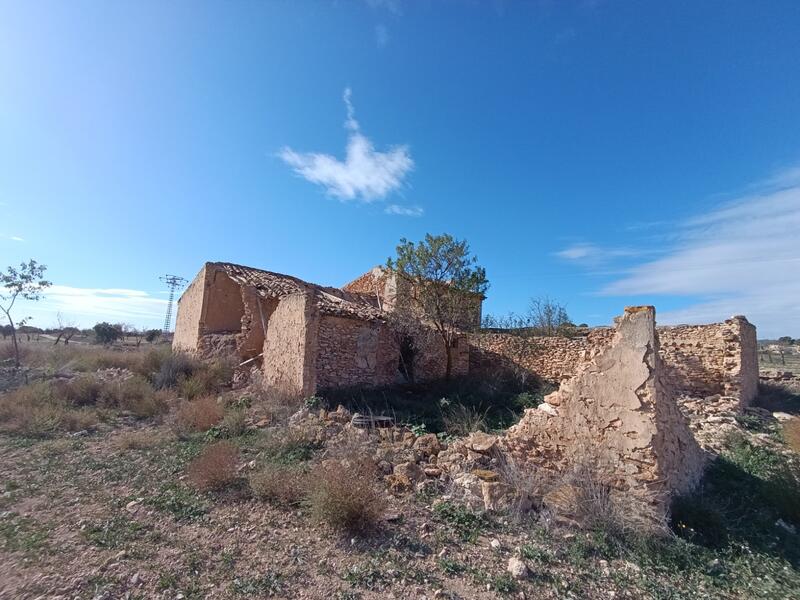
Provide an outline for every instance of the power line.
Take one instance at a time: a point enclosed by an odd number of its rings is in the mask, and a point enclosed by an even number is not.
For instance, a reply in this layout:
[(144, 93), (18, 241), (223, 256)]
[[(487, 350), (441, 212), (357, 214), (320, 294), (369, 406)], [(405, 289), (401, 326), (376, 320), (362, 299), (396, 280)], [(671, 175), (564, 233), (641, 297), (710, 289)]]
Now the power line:
[(163, 333), (169, 333), (171, 325), (172, 310), (175, 292), (177, 288), (181, 287), (188, 282), (186, 279), (175, 275), (167, 275), (159, 277), (159, 280), (166, 283), (169, 288), (169, 293), (167, 309), (163, 329)]

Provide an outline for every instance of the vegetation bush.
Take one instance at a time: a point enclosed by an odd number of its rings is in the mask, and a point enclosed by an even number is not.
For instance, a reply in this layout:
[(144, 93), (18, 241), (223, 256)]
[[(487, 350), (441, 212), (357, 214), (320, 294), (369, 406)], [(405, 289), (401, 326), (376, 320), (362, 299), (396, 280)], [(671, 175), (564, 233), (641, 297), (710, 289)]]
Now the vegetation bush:
[(190, 377), (197, 367), (197, 362), (185, 353), (172, 353), (161, 358), (158, 371), (153, 378), (153, 384), (156, 389), (172, 388), (177, 386), (181, 380)]
[(436, 433), (448, 431), (444, 418), (461, 406), (471, 410), (465, 414), (480, 415), (487, 430), (504, 429), (516, 423), (526, 407), (518, 403), (519, 395), (526, 392), (541, 398), (543, 390), (549, 389), (534, 379), (517, 377), (510, 373), (502, 373), (492, 377), (468, 376), (445, 381), (397, 385), (371, 389), (351, 388), (324, 391), (320, 393), (327, 408), (335, 409), (340, 403), (353, 412), (392, 416), (395, 421), (425, 425), (427, 431)]
[(442, 410), (442, 418), (445, 430), (448, 434), (456, 436), (466, 436), (473, 432), (487, 430), (487, 417), (488, 409), (481, 411), (471, 406), (459, 404), (452, 406), (448, 406)]
[(173, 425), (174, 430), (180, 435), (185, 435), (189, 433), (196, 432), (206, 431), (218, 424), (222, 421), (224, 414), (223, 408), (214, 397), (204, 397), (199, 399), (190, 401), (184, 401), (180, 403), (174, 416)]
[(243, 434), (246, 429), (246, 418), (247, 414), (245, 409), (241, 408), (231, 408), (226, 411), (222, 421), (222, 428), (227, 436), (232, 437), (237, 437)]
[(377, 468), (372, 461), (363, 457), (353, 457), (353, 460), (329, 460), (319, 464), (311, 472), (309, 490), (307, 500), (311, 516), (315, 520), (328, 525), (337, 530), (352, 533), (363, 533), (374, 529), (380, 521), (386, 509), (387, 503), (382, 491), (376, 485)]
[(254, 445), (259, 451), (259, 458), (267, 462), (290, 465), (311, 460), (321, 447), (312, 430), (302, 428), (291, 427), (287, 428), (280, 428), (264, 431)]
[(268, 463), (258, 471), (249, 477), (250, 486), (256, 496), (273, 504), (281, 506), (291, 506), (299, 504), (307, 493), (309, 482), (308, 474), (305, 470), (292, 466)]
[(239, 453), (236, 446), (226, 441), (221, 441), (205, 447), (201, 452), (190, 464), (188, 470), (189, 479), (196, 488), (202, 491), (211, 491), (224, 489), (237, 479), (237, 465)]

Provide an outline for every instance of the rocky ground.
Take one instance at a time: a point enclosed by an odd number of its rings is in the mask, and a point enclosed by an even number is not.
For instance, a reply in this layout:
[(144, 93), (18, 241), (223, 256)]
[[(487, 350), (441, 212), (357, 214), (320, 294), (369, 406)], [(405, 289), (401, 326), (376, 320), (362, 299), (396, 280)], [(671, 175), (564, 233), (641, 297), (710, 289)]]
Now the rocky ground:
[[(301, 450), (280, 458), (301, 468), (326, 459), (337, 447), (358, 448), (376, 460), (387, 507), (377, 529), (363, 535), (343, 534), (311, 520), (304, 504), (281, 509), (255, 497), (247, 484), (247, 476), (275, 457), (270, 440), (281, 425), (258, 403), (249, 406), (246, 429), (228, 437), (240, 450), (239, 479), (223, 491), (200, 493), (187, 480), (187, 465), (207, 445), (223, 434), (218, 430), (177, 436), (168, 418), (141, 421), (123, 413), (108, 415), (94, 429), (35, 438), (0, 433), (0, 598), (498, 598), (800, 598), (799, 524), (778, 516), (797, 513), (781, 504), (796, 488), (780, 474), (796, 467), (797, 456), (784, 432), (800, 410), (800, 398), (789, 385), (778, 410), (754, 409), (742, 416), (724, 410), (713, 420), (694, 425), (722, 457), (675, 531), (657, 539), (644, 539), (633, 531), (583, 530), (561, 525), (546, 513), (484, 510), (496, 467), (487, 453), (491, 437), (476, 435), (465, 441), (426, 435), (409, 427), (366, 431), (349, 424), (353, 415), (311, 407), (293, 415), (289, 423), (306, 432)], [(455, 484), (445, 475), (451, 464), (468, 462), (468, 478)], [(737, 489), (741, 500), (731, 499), (730, 489)]]

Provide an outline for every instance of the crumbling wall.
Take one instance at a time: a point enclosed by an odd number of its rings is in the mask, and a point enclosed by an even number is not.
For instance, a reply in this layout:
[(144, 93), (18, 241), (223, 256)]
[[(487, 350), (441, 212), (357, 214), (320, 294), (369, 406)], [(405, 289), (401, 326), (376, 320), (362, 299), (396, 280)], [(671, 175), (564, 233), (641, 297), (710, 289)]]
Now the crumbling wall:
[[(665, 365), (664, 379), (675, 391), (693, 397), (724, 395), (740, 398), (743, 403), (748, 404), (756, 394), (758, 377), (756, 335), (755, 328), (743, 317), (735, 317), (722, 323), (703, 325), (659, 326), (660, 353)], [(544, 380), (560, 383), (573, 376), (581, 365), (608, 346), (615, 332), (614, 328), (597, 328), (589, 331), (587, 335), (570, 338), (562, 337), (526, 337), (508, 333), (483, 333), (471, 335), (470, 372), (484, 373), (502, 369), (516, 370), (535, 375)]]
[(237, 341), (237, 350), (239, 357), (243, 360), (253, 358), (262, 353), (269, 321), (278, 304), (278, 298), (262, 298), (251, 286), (242, 286), (241, 291), (244, 308), (244, 312), (241, 322), (241, 332)]
[(395, 383), (398, 371), (399, 349), (388, 328), (385, 324), (335, 316), (323, 315), (319, 324), (316, 366), (316, 381), (317, 389), (362, 385), (367, 386), (379, 386)]
[(319, 317), (309, 297), (304, 294), (294, 294), (280, 299), (270, 319), (264, 344), (263, 359), (263, 380), (266, 388), (290, 397), (301, 397), (311, 395), (314, 390), (314, 359), (316, 355), (316, 329)]
[(749, 405), (757, 395), (759, 378), (757, 336), (756, 328), (743, 316), (735, 316), (725, 322), (723, 337), (725, 344), (725, 357), (723, 365), (726, 374), (724, 391), (725, 395), (739, 398), (739, 408)]
[(586, 336), (567, 337), (523, 336), (510, 333), (487, 333), (471, 334), (468, 339), (471, 346), (470, 361), (470, 371), (476, 373), (488, 373), (500, 369), (519, 370), (534, 374), (543, 380), (559, 383), (574, 375), (579, 365), (588, 360), (601, 349), (608, 345), (614, 333), (614, 328), (597, 328), (589, 331)]
[(201, 319), (201, 334), (212, 333), (240, 332), (244, 310), (241, 290), (241, 286), (222, 271), (217, 269), (208, 273), (206, 285), (206, 298)]
[(193, 353), (197, 352), (199, 339), (201, 331), (201, 318), (205, 299), (206, 279), (206, 267), (204, 266), (182, 294), (177, 303), (177, 309), (176, 322), (172, 345), (175, 350)]
[(563, 383), (559, 391), (547, 396), (541, 407), (527, 410), (519, 423), (507, 432), (502, 445), (521, 463), (561, 473), (580, 465), (591, 467), (597, 477), (618, 491), (665, 511), (670, 496), (687, 491), (701, 476), (704, 464), (703, 455), (676, 403), (673, 391), (665, 379), (655, 327), (655, 310), (651, 307), (628, 307), (619, 322), (610, 343), (577, 369), (577, 374)]

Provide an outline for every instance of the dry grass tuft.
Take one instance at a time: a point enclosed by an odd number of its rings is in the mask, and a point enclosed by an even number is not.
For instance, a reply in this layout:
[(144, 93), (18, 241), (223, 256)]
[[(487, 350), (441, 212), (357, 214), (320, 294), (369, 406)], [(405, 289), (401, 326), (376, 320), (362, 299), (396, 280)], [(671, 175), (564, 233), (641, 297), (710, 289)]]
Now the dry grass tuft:
[(148, 430), (149, 431), (131, 431), (121, 433), (114, 438), (114, 443), (117, 448), (121, 450), (126, 450), (147, 449), (156, 447), (165, 443), (169, 440), (169, 436), (161, 432)]
[(191, 401), (183, 401), (178, 407), (174, 416), (173, 424), (173, 428), (180, 437), (189, 434), (187, 433), (206, 431), (212, 427), (220, 423), (224, 415), (223, 407), (212, 397), (205, 397)]
[(342, 459), (325, 461), (314, 468), (310, 476), (310, 486), (307, 500), (312, 518), (335, 529), (350, 533), (363, 533), (376, 528), (387, 507), (387, 502), (383, 494), (376, 484), (377, 469), (374, 462), (364, 457), (358, 456), (348, 460)]
[(299, 504), (306, 495), (309, 484), (309, 477), (306, 472), (295, 467), (275, 464), (266, 464), (263, 468), (249, 477), (250, 486), (256, 496), (273, 504), (286, 507)]
[(198, 457), (193, 460), (188, 469), (188, 477), (195, 487), (202, 491), (222, 490), (235, 481), (237, 477), (237, 465), (239, 454), (238, 449), (228, 441), (221, 441), (205, 447)]

